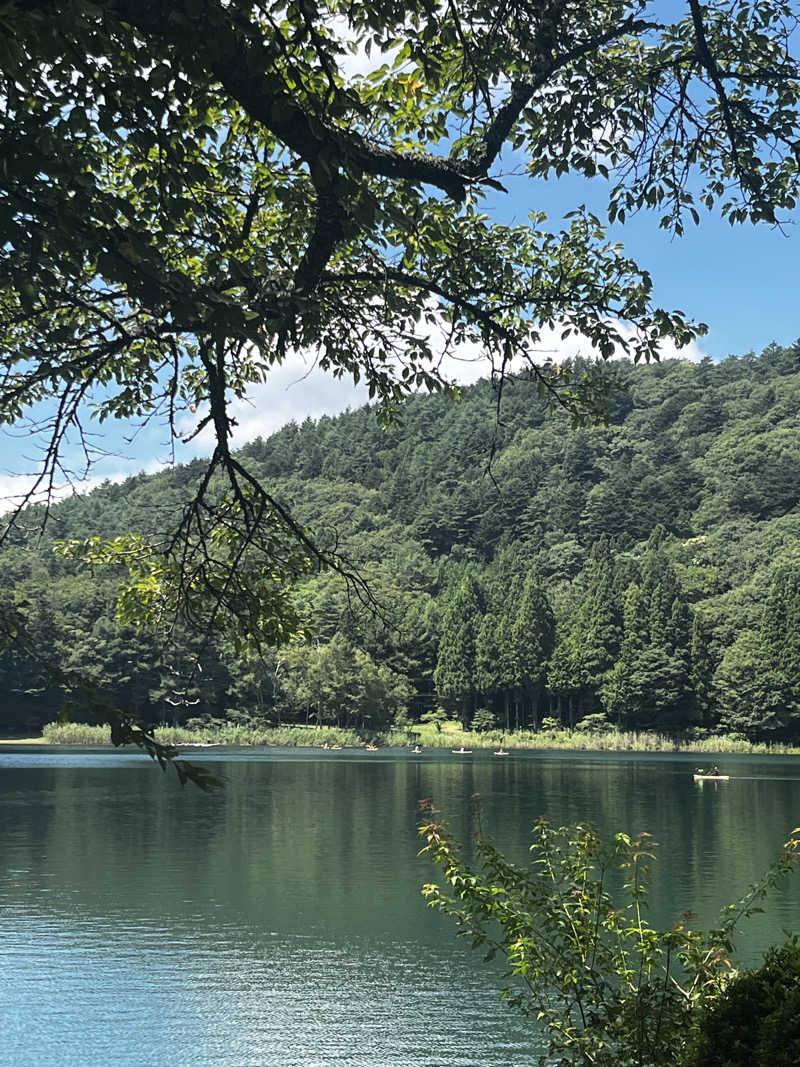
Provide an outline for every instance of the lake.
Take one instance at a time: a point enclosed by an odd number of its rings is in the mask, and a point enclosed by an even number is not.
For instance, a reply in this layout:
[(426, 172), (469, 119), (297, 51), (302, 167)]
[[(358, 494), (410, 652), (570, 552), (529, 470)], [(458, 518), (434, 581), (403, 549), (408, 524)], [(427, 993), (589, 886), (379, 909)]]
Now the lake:
[[(223, 1067), (360, 1067), (522, 1067), (536, 1062), (536, 1037), (498, 998), (502, 968), (489, 969), (455, 934), (455, 927), (425, 907), (418, 889), (436, 875), (417, 849), (417, 800), (431, 796), (462, 838), (473, 832), (470, 797), (480, 792), (488, 825), (499, 844), (518, 861), (525, 857), (531, 827), (541, 813), (558, 823), (587, 818), (609, 832), (648, 830), (660, 843), (649, 918), (664, 927), (690, 906), (706, 925), (768, 867), (800, 817), (800, 758), (724, 758), (731, 782), (694, 784), (690, 775), (698, 756), (530, 753), (498, 759), (489, 754), (324, 752), (312, 750), (216, 750), (194, 754), (224, 778), (224, 789), (207, 795), (188, 785), (183, 790), (138, 753), (54, 749), (4, 749), (0, 751), (0, 1065), (11, 1067), (214, 1064)], [(773, 893), (765, 914), (752, 921), (740, 943), (742, 962), (756, 963), (764, 946), (800, 924), (800, 873)]]

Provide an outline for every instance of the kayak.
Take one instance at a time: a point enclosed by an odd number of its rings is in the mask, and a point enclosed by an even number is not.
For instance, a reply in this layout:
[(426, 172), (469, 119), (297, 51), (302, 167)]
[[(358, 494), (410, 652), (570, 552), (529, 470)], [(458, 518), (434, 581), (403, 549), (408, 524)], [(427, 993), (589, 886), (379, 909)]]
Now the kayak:
[(725, 775), (717, 774), (719, 775), (701, 774), (695, 773), (692, 778), (696, 781), (728, 781), (730, 777), (729, 775)]
[(450, 750), (454, 754), (471, 754), (473, 750), (466, 750), (463, 747), (457, 750)]

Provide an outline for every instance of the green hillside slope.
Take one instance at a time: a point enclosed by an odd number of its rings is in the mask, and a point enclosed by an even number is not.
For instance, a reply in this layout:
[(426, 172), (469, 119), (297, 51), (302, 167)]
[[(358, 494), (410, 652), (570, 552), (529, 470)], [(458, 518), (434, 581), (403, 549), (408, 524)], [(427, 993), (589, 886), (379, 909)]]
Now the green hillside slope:
[[(789, 739), (800, 733), (800, 345), (714, 364), (610, 365), (613, 385), (607, 426), (573, 430), (566, 415), (545, 413), (530, 382), (507, 383), (500, 408), (489, 382), (464, 390), (460, 400), (441, 395), (412, 398), (401, 426), (384, 432), (369, 408), (286, 428), (245, 448), (249, 462), (324, 545), (334, 545), (368, 577), (372, 601), (362, 603), (333, 573), (315, 575), (296, 589), (296, 598), (314, 633), (310, 644), (257, 653), (177, 624), (168, 638), (115, 623), (118, 574), (56, 558), (54, 541), (135, 531), (156, 535), (168, 525), (199, 474), (199, 464), (98, 489), (54, 506), (44, 538), (20, 531), (0, 555), (0, 595), (23, 603), (31, 645), (116, 696), (122, 706), (144, 721), (182, 722), (196, 716), (266, 721), (325, 721), (371, 730), (442, 708), (466, 721), (537, 727), (545, 716), (573, 724), (591, 715), (621, 726), (680, 732), (723, 728), (755, 738)], [(62, 702), (35, 657), (12, 646), (0, 660), (9, 726), (32, 727), (53, 718)]]

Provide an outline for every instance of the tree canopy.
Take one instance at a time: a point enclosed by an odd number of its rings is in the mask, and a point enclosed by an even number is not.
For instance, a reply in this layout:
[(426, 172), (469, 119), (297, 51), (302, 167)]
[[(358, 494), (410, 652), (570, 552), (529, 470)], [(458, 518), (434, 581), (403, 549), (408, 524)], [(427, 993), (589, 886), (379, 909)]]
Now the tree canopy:
[[(544, 326), (585, 334), (603, 357), (621, 348), (636, 358), (655, 356), (665, 336), (683, 345), (700, 329), (653, 303), (650, 275), (607, 238), (600, 220), (579, 207), (560, 228), (535, 211), (525, 225), (507, 226), (492, 220), (486, 197), (503, 193), (503, 171), (524, 170), (532, 179), (574, 173), (606, 183), (611, 221), (650, 208), (674, 232), (712, 207), (734, 222), (769, 220), (795, 204), (800, 156), (797, 64), (790, 52), (795, 7), (775, 0), (668, 3), (568, 0), (497, 5), (475, 0), (386, 4), (379, 0), (269, 3), (235, 0), (7, 1), (0, 6), (0, 353), (0, 421), (26, 420), (44, 435), (39, 489), (60, 478), (64, 440), (77, 432), (92, 459), (85, 418), (164, 419), (176, 438), (213, 426), (216, 445), (206, 474), (186, 496), (179, 522), (157, 546), (118, 545), (145, 590), (172, 583), (171, 607), (211, 592), (214, 618), (227, 610), (245, 620), (245, 629), (281, 641), (297, 624), (285, 611), (279, 579), (301, 576), (309, 559), (341, 565), (311, 540), (296, 518), (230, 448), (232, 398), (243, 396), (294, 348), (308, 351), (331, 373), (365, 381), (387, 418), (405, 393), (442, 385), (441, 354), (474, 341), (501, 382), (516, 360), (550, 394), (584, 415), (597, 407), (591, 367), (574, 380), (558, 366), (538, 363), (533, 348)], [(234, 577), (250, 560), (263, 575), (256, 602)]]
[[(796, 636), (800, 597), (800, 444), (785, 448), (800, 409), (800, 344), (714, 364), (668, 360), (642, 368), (615, 360), (608, 425), (571, 429), (567, 412), (547, 412), (530, 382), (507, 384), (491, 479), (486, 474), (486, 451), (496, 400), (488, 381), (463, 389), (459, 400), (442, 394), (409, 399), (402, 428), (384, 434), (369, 407), (285, 428), (240, 450), (239, 458), (323, 544), (335, 528), (341, 553), (359, 567), (382, 611), (363, 607), (334, 572), (306, 573), (285, 601), (313, 641), (261, 649), (224, 628), (207, 633), (179, 619), (168, 635), (119, 619), (120, 593), (126, 595), (126, 570), (116, 565), (88, 569), (64, 546), (101, 542), (105, 559), (131, 529), (153, 541), (203, 476), (202, 460), (55, 503), (43, 536), (35, 508), (0, 551), (0, 634), (19, 633), (0, 653), (0, 686), (6, 695), (5, 723), (33, 731), (57, 717), (64, 698), (34, 653), (43, 651), (70, 684), (81, 719), (87, 682), (144, 725), (201, 719), (261, 726), (319, 721), (373, 730), (448, 712), (515, 730), (556, 722), (586, 730), (610, 724), (673, 734), (724, 732), (760, 741), (796, 741), (800, 734), (800, 655)], [(735, 468), (752, 476), (731, 482), (718, 473)], [(621, 502), (600, 511), (596, 500)]]

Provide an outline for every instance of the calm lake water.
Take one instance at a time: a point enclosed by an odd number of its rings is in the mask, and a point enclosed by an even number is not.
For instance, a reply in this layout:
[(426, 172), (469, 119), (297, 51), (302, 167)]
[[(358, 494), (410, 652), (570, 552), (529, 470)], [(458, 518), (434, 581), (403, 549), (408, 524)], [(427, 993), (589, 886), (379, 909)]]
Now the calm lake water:
[[(558, 822), (590, 819), (608, 832), (648, 830), (660, 843), (660, 860), (651, 897), (651, 920), (665, 926), (690, 906), (708, 924), (769, 865), (800, 818), (800, 759), (724, 759), (730, 783), (695, 785), (690, 775), (696, 757), (534, 754), (498, 759), (485, 755), (319, 752), (304, 750), (229, 750), (192, 756), (213, 763), (226, 787), (210, 795), (179, 787), (138, 754), (57, 750), (0, 751), (0, 1065), (12, 1067), (215, 1064), (224, 1067), (322, 1067), (336, 1064), (371, 1067), (522, 1067), (536, 1063), (536, 1037), (495, 997), (502, 969), (491, 970), (455, 936), (455, 927), (425, 908), (418, 889), (433, 873), (417, 852), (416, 801), (430, 796), (465, 838), (471, 832), (470, 796), (480, 792), (492, 834), (513, 858), (524, 859), (531, 826), (541, 813)], [(740, 941), (743, 962), (756, 962), (764, 945), (800, 924), (800, 874), (780, 888)]]

